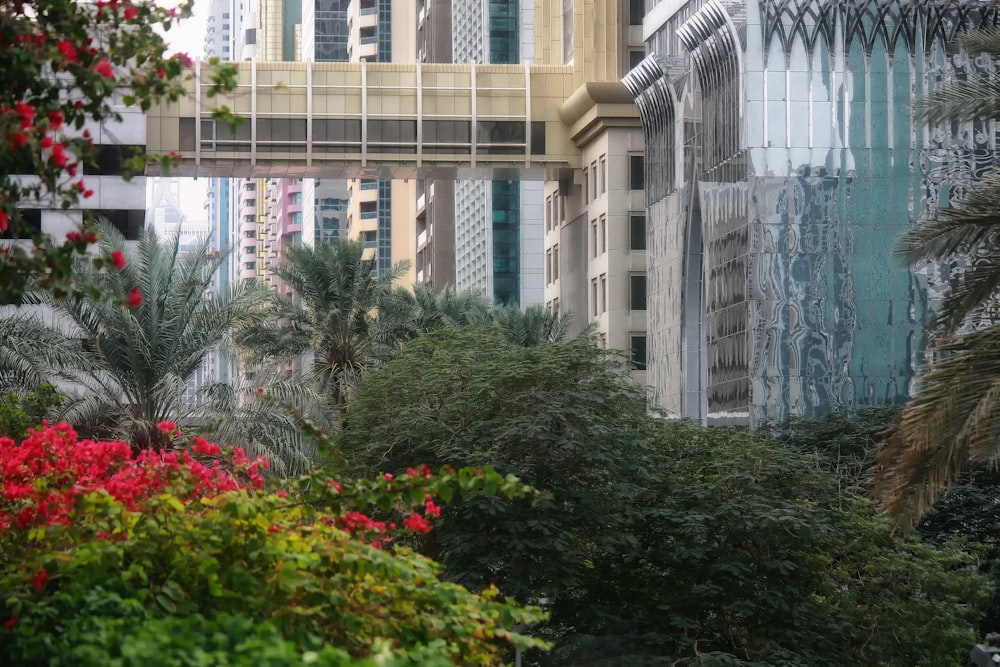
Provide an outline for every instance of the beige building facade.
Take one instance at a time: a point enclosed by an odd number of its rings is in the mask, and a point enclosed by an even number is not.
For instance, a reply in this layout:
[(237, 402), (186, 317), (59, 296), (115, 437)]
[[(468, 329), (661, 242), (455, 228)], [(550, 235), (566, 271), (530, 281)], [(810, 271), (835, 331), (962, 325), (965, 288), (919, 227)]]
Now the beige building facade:
[[(213, 175), (247, 167), (262, 174), (329, 175), (352, 177), (349, 234), (377, 245), (386, 220), (379, 218), (379, 207), (386, 198), (392, 207), (390, 252), (394, 261), (413, 258), (416, 245), (417, 176), (536, 180), (544, 183), (545, 304), (560, 312), (573, 312), (577, 330), (594, 325), (608, 347), (629, 351), (636, 380), (645, 382), (646, 346), (646, 251), (644, 242), (643, 135), (638, 109), (620, 80), (642, 49), (641, 26), (632, 25), (623, 3), (609, 0), (537, 0), (534, 4), (534, 63), (522, 65), (474, 65), (416, 64), (413, 40), (398, 53), (414, 54), (411, 62), (386, 64), (369, 61), (373, 26), (376, 48), (379, 40), (379, 2), (355, 0), (350, 8), (351, 54), (359, 63), (253, 63), (241, 69), (239, 90), (230, 99), (236, 111), (251, 118), (257, 130), (248, 137), (231, 137), (207, 152), (196, 133), (205, 110), (191, 99), (151, 115), (151, 150), (175, 147), (195, 159), (180, 168)], [(392, 48), (416, 37), (416, 4), (392, 1)], [(389, 193), (379, 182), (395, 177)], [(433, 2), (420, 8), (433, 13)]]

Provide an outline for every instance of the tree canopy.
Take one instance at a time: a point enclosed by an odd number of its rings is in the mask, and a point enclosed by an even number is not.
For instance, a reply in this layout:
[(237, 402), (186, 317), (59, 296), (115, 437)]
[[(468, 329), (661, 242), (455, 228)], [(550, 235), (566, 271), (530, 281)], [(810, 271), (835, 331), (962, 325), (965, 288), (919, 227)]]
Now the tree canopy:
[[(473, 497), (445, 508), (442, 528), (420, 540), (419, 549), (442, 562), (446, 576), (474, 588), (493, 584), (519, 601), (541, 604), (551, 616), (537, 631), (554, 642), (552, 653), (529, 656), (529, 665), (727, 665), (962, 664), (989, 589), (970, 555), (951, 545), (929, 546), (915, 537), (898, 537), (857, 485), (844, 484), (845, 473), (807, 448), (739, 429), (710, 429), (686, 422), (662, 423), (647, 415), (641, 391), (628, 381), (622, 360), (586, 337), (532, 348), (516, 346), (495, 329), (460, 328), (440, 331), (412, 340), (393, 361), (366, 376), (347, 409), (347, 428), (337, 440), (353, 465), (366, 474), (396, 473), (421, 460), (432, 465), (492, 465), (517, 475), (544, 494), (533, 503)], [(854, 427), (858, 436), (880, 431), (874, 421)], [(851, 436), (841, 438), (840, 449), (862, 449)]]

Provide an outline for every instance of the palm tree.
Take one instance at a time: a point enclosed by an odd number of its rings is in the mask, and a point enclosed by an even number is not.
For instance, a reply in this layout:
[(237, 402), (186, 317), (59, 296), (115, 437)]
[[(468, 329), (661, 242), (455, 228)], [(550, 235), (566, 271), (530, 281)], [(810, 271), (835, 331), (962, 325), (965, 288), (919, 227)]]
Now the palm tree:
[(71, 363), (78, 358), (80, 351), (73, 348), (59, 330), (39, 327), (36, 314), (26, 312), (27, 306), (7, 306), (0, 309), (0, 395), (25, 392), (50, 380), (52, 368)]
[[(241, 285), (225, 296), (207, 295), (209, 284), (224, 258), (210, 252), (207, 238), (182, 257), (178, 257), (178, 237), (164, 241), (150, 228), (133, 248), (110, 225), (101, 225), (100, 251), (105, 255), (121, 250), (128, 262), (122, 270), (99, 271), (88, 260), (79, 264), (78, 275), (97, 289), (72, 299), (57, 299), (43, 293), (40, 298), (55, 316), (52, 326), (33, 316), (17, 317), (9, 326), (16, 330), (10, 338), (0, 339), (0, 358), (9, 359), (30, 340), (36, 349), (24, 357), (34, 362), (34, 372), (48, 380), (62, 380), (74, 395), (61, 418), (99, 434), (129, 441), (137, 450), (164, 444), (155, 424), (164, 420), (187, 424), (195, 422), (194, 408), (186, 406), (183, 397), (187, 385), (212, 350), (232, 344), (235, 331), (260, 319), (258, 310), (266, 293), (253, 284)], [(141, 304), (133, 308), (125, 303), (134, 287), (143, 296)]]
[(501, 306), (494, 309), (493, 318), (510, 342), (521, 347), (535, 347), (549, 343), (563, 342), (568, 336), (572, 318), (571, 314), (554, 314), (539, 304), (521, 308), (514, 306)]
[[(911, 526), (942, 491), (974, 460), (996, 461), (1000, 455), (1000, 323), (996, 310), (1000, 275), (1000, 175), (993, 174), (974, 184), (960, 201), (914, 226), (899, 242), (898, 252), (910, 266), (930, 262), (952, 264), (959, 260), (970, 265), (964, 270), (954, 272), (929, 338), (933, 360), (893, 430), (888, 434), (874, 481), (874, 494), (882, 499), (889, 514)], [(1000, 119), (1000, 77), (994, 74), (986, 78), (971, 77), (933, 92), (920, 106), (921, 118), (930, 123), (968, 121), (979, 118)], [(963, 43), (971, 51), (1000, 55), (1000, 29), (967, 35)]]
[(436, 293), (431, 285), (418, 283), (413, 286), (413, 290), (396, 289), (387, 307), (394, 315), (394, 319), (399, 329), (399, 337), (403, 339), (411, 339), (428, 332), (451, 326), (464, 326), (468, 325), (485, 326), (493, 321), (493, 305), (479, 289), (457, 289), (450, 285)]
[(389, 273), (379, 274), (376, 270), (376, 259), (365, 259), (363, 244), (359, 241), (342, 240), (333, 244), (320, 244), (315, 247), (299, 246), (286, 250), (283, 260), (272, 271), (293, 294), (291, 298), (277, 292), (272, 295), (267, 313), (269, 317), (246, 331), (239, 340), (258, 363), (279, 362), (294, 362), (307, 352), (313, 356), (306, 374), (335, 405), (343, 405), (359, 373), (382, 361), (394, 350), (399, 329), (397, 322), (382, 311), (393, 300), (394, 282), (408, 270), (406, 264), (397, 264)]
[(450, 285), (438, 292), (426, 284), (416, 284), (412, 292), (400, 289), (394, 293), (394, 297), (387, 309), (395, 314), (393, 321), (398, 322), (400, 339), (411, 339), (422, 334), (452, 326), (497, 326), (510, 342), (523, 347), (531, 347), (553, 342), (560, 342), (568, 337), (572, 315), (555, 315), (540, 305), (534, 305), (523, 308), (515, 305), (499, 305), (491, 303), (481, 290), (473, 288), (458, 289)]

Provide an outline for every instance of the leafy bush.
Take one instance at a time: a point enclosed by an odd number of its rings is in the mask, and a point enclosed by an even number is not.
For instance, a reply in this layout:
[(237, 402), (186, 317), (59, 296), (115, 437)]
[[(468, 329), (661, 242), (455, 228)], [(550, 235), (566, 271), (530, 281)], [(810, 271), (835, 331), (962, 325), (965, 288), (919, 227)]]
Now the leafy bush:
[[(62, 424), (39, 431), (19, 445), (0, 439), (0, 516), (5, 518), (0, 541), (3, 552), (0, 586), (8, 595), (1, 601), (0, 662), (22, 665), (65, 664), (242, 664), (216, 662), (223, 654), (246, 655), (248, 664), (260, 655), (271, 655), (276, 665), (303, 664), (313, 659), (335, 666), (378, 655), (406, 664), (494, 665), (503, 661), (509, 646), (536, 647), (543, 644), (513, 632), (512, 627), (541, 620), (538, 610), (523, 609), (499, 600), (495, 588), (476, 595), (457, 585), (439, 581), (435, 563), (401, 546), (386, 551), (385, 545), (410, 532), (428, 532), (439, 510), (434, 498), (451, 496), (454, 487), (468, 494), (489, 487), (515, 495), (527, 492), (524, 486), (490, 471), (431, 472), (423, 466), (394, 478), (354, 482), (337, 480), (319, 470), (299, 480), (291, 492), (262, 490), (261, 464), (194, 437), (192, 449), (146, 452), (132, 459), (122, 443), (77, 442), (72, 428)], [(159, 636), (155, 629), (195, 638), (190, 643)], [(364, 510), (385, 512), (384, 521), (371, 518)]]
[(41, 426), (44, 420), (51, 417), (53, 412), (64, 403), (64, 396), (50, 384), (41, 384), (23, 395), (12, 392), (0, 398), (0, 436), (7, 436), (17, 440), (27, 437), (29, 428)]

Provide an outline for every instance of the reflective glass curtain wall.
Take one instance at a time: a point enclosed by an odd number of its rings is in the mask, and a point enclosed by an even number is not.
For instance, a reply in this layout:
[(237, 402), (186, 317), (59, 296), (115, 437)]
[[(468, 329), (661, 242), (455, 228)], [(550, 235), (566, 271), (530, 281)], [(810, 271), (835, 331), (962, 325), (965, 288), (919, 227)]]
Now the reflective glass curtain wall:
[[(698, 417), (695, 404), (683, 395), (697, 375), (684, 364), (699, 363), (705, 370), (704, 394), (707, 420), (754, 422), (796, 414), (819, 414), (839, 406), (903, 401), (924, 358), (924, 331), (947, 273), (933, 268), (910, 271), (900, 267), (890, 252), (899, 234), (937, 205), (961, 195), (965, 187), (997, 164), (997, 137), (993, 121), (927, 127), (915, 121), (911, 103), (945, 81), (995, 70), (996, 61), (963, 53), (954, 40), (962, 31), (999, 24), (1000, 12), (994, 2), (891, 0), (770, 0), (742, 3), (711, 0), (688, 3), (647, 42), (646, 78), (631, 74), (625, 79), (643, 110), (649, 162), (665, 161), (684, 174), (675, 190), (651, 182), (670, 171), (647, 169), (650, 270), (650, 376), (667, 410)], [(692, 344), (698, 319), (705, 334)]]

